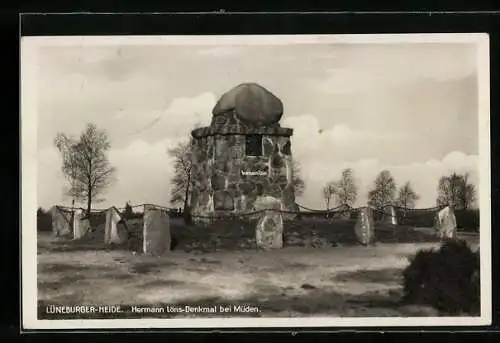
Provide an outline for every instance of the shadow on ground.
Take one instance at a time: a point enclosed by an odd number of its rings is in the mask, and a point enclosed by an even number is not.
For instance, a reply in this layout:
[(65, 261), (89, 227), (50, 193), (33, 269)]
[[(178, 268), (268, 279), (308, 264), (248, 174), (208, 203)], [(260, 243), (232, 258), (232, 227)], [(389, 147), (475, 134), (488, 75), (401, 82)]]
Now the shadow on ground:
[(69, 273), (90, 272), (92, 273), (99, 272), (113, 271), (114, 269), (110, 267), (97, 265), (87, 265), (79, 264), (75, 265), (60, 263), (52, 263), (48, 264), (39, 265), (38, 268), (39, 268), (38, 272), (49, 273)]
[(384, 269), (370, 270), (365, 270), (353, 271), (337, 273), (334, 277), (335, 281), (346, 282), (350, 282), (383, 283), (383, 284), (396, 283), (401, 284), (403, 280), (402, 269), (398, 268), (388, 268)]
[(65, 287), (67, 287), (68, 284), (72, 284), (86, 279), (86, 277), (80, 274), (76, 274), (68, 276), (64, 276), (60, 278), (56, 281), (47, 281), (39, 282), (38, 285), (38, 290), (41, 291), (56, 291), (61, 289)]
[(129, 269), (130, 272), (134, 274), (152, 274), (161, 272), (162, 268), (169, 266), (176, 266), (177, 264), (169, 261), (161, 260), (162, 261), (148, 262), (138, 262), (132, 263), (132, 265)]

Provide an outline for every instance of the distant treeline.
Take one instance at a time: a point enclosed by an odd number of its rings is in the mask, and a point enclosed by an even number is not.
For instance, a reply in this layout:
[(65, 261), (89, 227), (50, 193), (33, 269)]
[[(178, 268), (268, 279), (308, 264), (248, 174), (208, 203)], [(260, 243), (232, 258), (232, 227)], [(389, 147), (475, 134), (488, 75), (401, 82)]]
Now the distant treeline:
[[(397, 216), (398, 224), (417, 227), (431, 227), (435, 224), (436, 214), (435, 212), (419, 211), (407, 211), (397, 210)], [(477, 232), (479, 229), (479, 219), (480, 215), (478, 209), (471, 209), (467, 210), (454, 210), (458, 230)]]
[[(397, 209), (396, 214), (397, 224), (401, 225), (417, 227), (434, 227), (437, 211), (430, 211), (408, 210)], [(454, 211), (457, 223), (457, 228), (464, 231), (477, 232), (479, 229), (479, 209), (471, 209), (469, 210), (456, 210)], [(325, 218), (336, 219), (334, 218), (353, 219), (357, 219), (357, 211), (352, 211), (347, 215), (341, 212), (340, 213), (321, 211), (316, 212), (301, 212), (300, 217), (304, 219), (309, 218), (314, 218), (318, 219)], [(374, 211), (373, 215), (375, 221), (382, 221), (387, 219), (381, 211)]]
[[(37, 231), (52, 231), (52, 215), (49, 210), (48, 212), (42, 208), (37, 209)], [(95, 214), (91, 214), (88, 218), (90, 221), (92, 227), (95, 227), (101, 224), (104, 224), (106, 219), (105, 213), (99, 213)], [(130, 220), (133, 219), (138, 219), (142, 218), (143, 214), (142, 212), (137, 212), (126, 210), (121, 213), (124, 219)], [(175, 218), (179, 218), (183, 216), (183, 213), (181, 209), (171, 209), (168, 211), (170, 217)]]
[[(410, 210), (404, 211), (399, 208), (396, 212), (397, 221), (399, 225), (419, 227), (431, 227), (435, 225), (436, 211), (418, 211)], [(458, 229), (465, 231), (476, 232), (479, 230), (479, 210), (475, 209), (471, 210), (456, 210), (455, 213)], [(356, 211), (350, 211), (350, 213), (342, 213), (343, 215), (324, 212), (300, 212), (300, 219), (314, 218), (321, 219), (321, 218), (342, 219), (356, 219)], [(37, 225), (38, 231), (52, 231), (52, 218), (50, 212), (39, 208), (37, 212)], [(137, 219), (142, 218), (143, 212), (124, 211), (122, 214), (125, 219)], [(96, 226), (105, 222), (105, 214), (91, 216), (92, 226)], [(181, 218), (183, 215), (182, 209), (171, 209), (169, 212), (170, 217), (177, 218)], [(376, 220), (382, 220), (384, 219), (375, 213)]]

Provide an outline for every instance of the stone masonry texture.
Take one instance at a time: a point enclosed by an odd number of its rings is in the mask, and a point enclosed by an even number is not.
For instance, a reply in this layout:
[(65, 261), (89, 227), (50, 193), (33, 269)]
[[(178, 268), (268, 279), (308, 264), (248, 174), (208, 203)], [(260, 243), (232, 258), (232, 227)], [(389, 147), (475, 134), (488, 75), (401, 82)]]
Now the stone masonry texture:
[[(193, 154), (190, 191), (189, 195), (191, 212), (194, 218), (198, 217), (229, 216), (252, 212), (254, 203), (258, 196), (271, 196), (280, 200), (283, 204), (285, 210), (291, 211), (295, 210), (295, 198), (293, 185), (291, 137), (293, 133), (293, 129), (281, 127), (275, 116), (266, 121), (262, 119), (265, 113), (259, 112), (259, 121), (248, 120), (248, 106), (245, 106), (246, 111), (246, 120), (242, 120), (236, 110), (237, 107), (213, 115), (210, 126), (198, 128), (192, 131), (192, 137), (191, 142)], [(246, 143), (248, 135), (259, 135), (262, 140), (262, 154), (258, 156), (247, 156), (246, 151)]]

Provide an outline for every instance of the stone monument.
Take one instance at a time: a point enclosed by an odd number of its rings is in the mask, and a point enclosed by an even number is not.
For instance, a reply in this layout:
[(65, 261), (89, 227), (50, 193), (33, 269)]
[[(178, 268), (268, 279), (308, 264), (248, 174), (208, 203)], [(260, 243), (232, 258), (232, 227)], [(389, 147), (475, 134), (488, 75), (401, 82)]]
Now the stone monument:
[(86, 233), (85, 228), (82, 224), (83, 216), (83, 210), (81, 209), (77, 209), (74, 211), (73, 222), (73, 239), (76, 240), (81, 239)]
[(144, 210), (143, 229), (143, 252), (145, 255), (160, 256), (166, 252), (170, 251), (171, 243), (171, 236), (168, 213), (164, 210), (156, 208), (146, 205)]
[(373, 243), (375, 238), (374, 232), (374, 228), (373, 209), (369, 207), (364, 207), (359, 209), (358, 214), (358, 218), (354, 230), (359, 243), (363, 245), (369, 245)]
[(122, 219), (120, 213), (116, 207), (112, 206), (106, 212), (106, 220), (105, 224), (104, 243), (107, 244), (120, 244), (120, 236), (119, 238), (117, 223)]
[(67, 237), (72, 236), (72, 211), (67, 211), (63, 209), (58, 206), (53, 206), (51, 210), (52, 220), (52, 226), (53, 234), (57, 237)]
[(383, 219), (385, 223), (392, 225), (397, 225), (397, 213), (395, 208), (393, 205), (389, 205), (387, 206), (386, 206), (382, 209), (383, 213)]
[(265, 210), (264, 213), (259, 220), (257, 224), (256, 231), (256, 241), (257, 247), (264, 250), (277, 249), (283, 248), (283, 219), (280, 213), (273, 211), (269, 210)]
[(437, 217), (437, 232), (438, 236), (442, 239), (456, 239), (457, 233), (457, 226), (456, 219), (453, 208), (450, 206), (448, 206), (438, 212)]
[(296, 210), (293, 182), (291, 139), (293, 129), (281, 127), (279, 123), (283, 113), (283, 105), (280, 99), (263, 87), (254, 83), (244, 83), (230, 90), (219, 99), (212, 112), (213, 117), (210, 126), (198, 128), (192, 131), (192, 163), (189, 195), (191, 212), (196, 222), (196, 216), (208, 217), (230, 215), (252, 211), (256, 198), (264, 196), (270, 196), (280, 200), (283, 205), (283, 210), (292, 211)]

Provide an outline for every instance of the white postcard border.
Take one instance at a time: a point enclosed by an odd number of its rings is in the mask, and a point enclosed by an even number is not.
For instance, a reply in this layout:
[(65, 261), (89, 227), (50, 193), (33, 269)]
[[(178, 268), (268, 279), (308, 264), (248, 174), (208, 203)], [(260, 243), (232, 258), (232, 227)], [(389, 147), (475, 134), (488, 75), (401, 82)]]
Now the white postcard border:
[[(455, 33), (451, 34), (381, 34), (359, 35), (255, 35), (233, 36), (119, 36), (21, 37), (21, 181), (22, 224), (20, 231), (22, 262), (22, 321), (24, 329), (65, 329), (158, 328), (244, 328), (267, 327), (359, 327), (414, 326), (475, 326), (491, 324), (492, 309), (491, 304), (491, 196), (490, 133), (489, 36), (485, 33)], [(37, 233), (36, 224), (37, 194), (37, 87), (37, 52), (39, 47), (51, 46), (156, 45), (230, 45), (333, 44), (343, 44), (459, 43), (478, 44), (479, 136), (480, 158), (479, 202), (480, 206), (480, 249), (481, 271), (481, 315), (477, 317), (415, 317), (401, 318), (371, 317), (349, 318), (319, 317), (287, 318), (228, 318), (164, 319), (102, 319), (80, 320), (37, 320)]]

